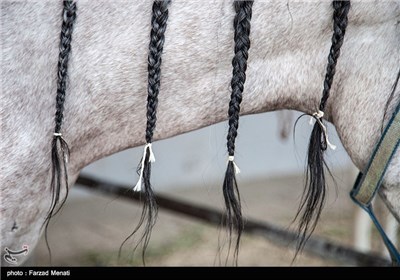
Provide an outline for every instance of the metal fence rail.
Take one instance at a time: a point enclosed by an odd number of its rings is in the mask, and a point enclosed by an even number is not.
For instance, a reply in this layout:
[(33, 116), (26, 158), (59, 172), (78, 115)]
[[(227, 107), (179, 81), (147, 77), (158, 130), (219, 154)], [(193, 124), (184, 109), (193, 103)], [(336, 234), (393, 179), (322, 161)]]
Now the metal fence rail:
[[(358, 251), (346, 246), (341, 245), (323, 238), (311, 236), (303, 250), (313, 255), (321, 257), (325, 259), (331, 259), (342, 262), (347, 265), (368, 266), (388, 266), (391, 264), (389, 260), (375, 254), (365, 253)], [(222, 212), (206, 207), (189, 203), (162, 195), (157, 195), (157, 201), (160, 208), (201, 220), (217, 226), (221, 225), (223, 216)], [(269, 223), (247, 219), (244, 230), (245, 233), (260, 236), (278, 245), (295, 247), (297, 234)], [(135, 201), (140, 201), (140, 194), (136, 192), (130, 191), (128, 186), (119, 185), (82, 175), (80, 175), (76, 182), (80, 187), (98, 192), (103, 194), (112, 195)]]

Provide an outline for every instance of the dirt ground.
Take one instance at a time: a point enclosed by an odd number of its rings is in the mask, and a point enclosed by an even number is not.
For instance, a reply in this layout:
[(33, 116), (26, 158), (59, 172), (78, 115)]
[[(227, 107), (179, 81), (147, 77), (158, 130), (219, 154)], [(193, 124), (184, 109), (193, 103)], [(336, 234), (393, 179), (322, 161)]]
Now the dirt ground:
[[(118, 249), (124, 239), (131, 233), (137, 222), (141, 209), (137, 204), (113, 197), (85, 192), (75, 187), (73, 192), (78, 192), (82, 195), (72, 194), (61, 213), (55, 218), (49, 229), (49, 239), (52, 252), (52, 266), (111, 266), (142, 265), (140, 254), (131, 255), (135, 242), (128, 242), (124, 247), (122, 256), (118, 261)], [(160, 209), (158, 220), (154, 229), (146, 257), (146, 266), (219, 266), (218, 249), (218, 239), (225, 236), (225, 231), (216, 227)], [(298, 206), (302, 190), (303, 178), (298, 176), (270, 179), (240, 186), (245, 216), (262, 221), (267, 221), (286, 228), (295, 229), (291, 223)], [(321, 220), (314, 234), (348, 245), (352, 245), (353, 217), (355, 208), (347, 194), (355, 176), (351, 172), (336, 171), (337, 188), (330, 183), (328, 196)], [(292, 265), (294, 250), (285, 246), (273, 244), (260, 237), (246, 236), (242, 239), (238, 266), (336, 266), (345, 264), (319, 258), (302, 253)], [(197, 188), (177, 189), (166, 193), (170, 196), (195, 202), (199, 204), (221, 209), (223, 204), (219, 186), (202, 186)], [(48, 252), (42, 237), (30, 265), (46, 266), (50, 265)]]

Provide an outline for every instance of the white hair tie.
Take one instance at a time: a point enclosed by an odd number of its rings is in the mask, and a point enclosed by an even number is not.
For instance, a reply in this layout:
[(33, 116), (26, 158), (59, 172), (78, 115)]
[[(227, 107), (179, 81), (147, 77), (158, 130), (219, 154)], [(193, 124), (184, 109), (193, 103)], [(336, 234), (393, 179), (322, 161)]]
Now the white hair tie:
[(336, 149), (336, 145), (332, 144), (329, 140), (326, 126), (323, 124), (322, 119), (324, 116), (324, 112), (320, 110), (317, 110), (317, 112), (314, 112), (311, 117), (310, 120), (310, 125), (313, 125), (314, 118), (323, 131), (324, 136), (326, 143), (329, 147), (330, 149), (334, 150)]
[(140, 173), (139, 174), (139, 178), (137, 183), (133, 189), (135, 191), (140, 192), (142, 189), (142, 183), (144, 167), (147, 149), (149, 149), (149, 154), (150, 152), (149, 158), (149, 162), (155, 162), (155, 158), (154, 154), (152, 150), (152, 145), (151, 143), (147, 143), (144, 147), (143, 157), (142, 157)]

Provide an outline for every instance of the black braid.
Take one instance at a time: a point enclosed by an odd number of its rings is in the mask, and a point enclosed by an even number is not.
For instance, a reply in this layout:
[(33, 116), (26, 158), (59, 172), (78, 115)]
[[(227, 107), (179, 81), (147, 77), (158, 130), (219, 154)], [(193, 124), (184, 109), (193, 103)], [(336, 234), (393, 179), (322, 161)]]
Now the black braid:
[[(156, 125), (156, 113), (158, 102), (158, 97), (160, 85), (162, 55), (165, 38), (165, 32), (167, 27), (168, 13), (168, 6), (171, 1), (165, 0), (163, 1), (154, 1), (152, 9), (151, 29), (150, 38), (148, 60), (148, 86), (147, 109), (146, 143), (152, 143), (154, 130)], [(134, 250), (136, 250), (137, 246), (142, 242), (142, 260), (145, 265), (145, 253), (151, 236), (151, 232), (156, 222), (158, 212), (158, 208), (153, 190), (150, 183), (151, 169), (151, 162), (149, 162), (150, 154), (149, 148), (147, 148), (145, 155), (144, 165), (138, 167), (138, 171), (143, 167), (143, 179), (142, 183), (143, 187), (143, 207), (141, 217), (137, 226), (132, 233), (125, 239), (120, 248), (120, 256), (123, 246), (127, 240), (131, 238), (141, 227), (145, 222), (145, 228), (138, 244)]]
[[(248, 51), (250, 47), (250, 23), (252, 15), (252, 9), (253, 1), (234, 1), (234, 7), (236, 14), (234, 20), (234, 41), (235, 45), (234, 50), (235, 54), (232, 62), (233, 70), (231, 84), (232, 90), (228, 113), (229, 117), (229, 128), (227, 138), (227, 147), (229, 156), (234, 156), (235, 148), (235, 141), (239, 124), (240, 105), (242, 100), (242, 95), (246, 78), (246, 74), (248, 55)], [(244, 227), (241, 209), (241, 205), (239, 192), (235, 175), (235, 167), (233, 161), (228, 161), (228, 164), (223, 185), (223, 191), (226, 208), (226, 225), (228, 229), (229, 239), (231, 240), (232, 233), (235, 229), (237, 234), (234, 253), (234, 260), (237, 265), (240, 238)], [(229, 256), (230, 243), (229, 242), (228, 255)]]
[(158, 97), (160, 85), (162, 56), (165, 39), (165, 32), (167, 27), (168, 13), (168, 6), (171, 1), (155, 1), (153, 5), (153, 13), (151, 23), (152, 27), (150, 37), (148, 61), (148, 87), (147, 110), (146, 142), (151, 143), (153, 138), (153, 134), (156, 124), (156, 113), (158, 102)]
[(58, 66), (57, 96), (56, 99), (55, 130), (56, 133), (59, 133), (61, 129), (63, 118), (65, 98), (67, 77), (69, 56), (71, 50), (71, 46), (73, 26), (76, 16), (76, 3), (70, 0), (64, 2), (63, 20), (60, 37), (60, 48)]
[(324, 83), (324, 87), (320, 104), (319, 108), (322, 112), (325, 109), (326, 103), (329, 97), (331, 88), (336, 70), (337, 61), (340, 55), (340, 50), (343, 44), (344, 38), (345, 33), (348, 22), (348, 17), (347, 17), (350, 7), (350, 1), (333, 1), (333, 6), (334, 10), (333, 17), (333, 28), (334, 32), (332, 38), (332, 43), (329, 54), (328, 59), (328, 63), (326, 69), (326, 73)]
[[(311, 134), (308, 150), (306, 182), (300, 206), (295, 219), (301, 214), (299, 225), (299, 239), (296, 254), (303, 248), (305, 243), (313, 232), (319, 219), (324, 204), (326, 192), (326, 182), (325, 178), (324, 167), (330, 172), (324, 160), (324, 152), (327, 148), (327, 141), (322, 128), (318, 121), (323, 122), (322, 118), (319, 119), (314, 116), (317, 120)], [(350, 7), (350, 1), (333, 1), (333, 28), (332, 45), (330, 49), (326, 71), (322, 96), (319, 107), (319, 110), (323, 111), (330, 94), (330, 91), (335, 73), (336, 64), (340, 54), (340, 49), (343, 44), (345, 32), (348, 22), (348, 14)]]
[[(51, 186), (52, 198), (50, 207), (44, 222), (45, 228), (45, 237), (47, 246), (51, 257), (51, 251), (48, 242), (47, 236), (50, 219), (57, 214), (64, 204), (67, 198), (69, 190), (68, 182), (67, 161), (69, 154), (69, 148), (66, 142), (60, 133), (63, 120), (65, 98), (66, 94), (68, 71), (68, 62), (70, 57), (72, 36), (73, 27), (76, 17), (76, 3), (72, 1), (63, 1), (62, 24), (61, 29), (59, 51), (58, 71), (57, 76), (57, 86), (56, 107), (54, 136), (53, 136), (51, 153), (52, 159), (52, 173)], [(60, 201), (60, 195), (63, 180), (64, 182), (66, 190), (66, 196)]]

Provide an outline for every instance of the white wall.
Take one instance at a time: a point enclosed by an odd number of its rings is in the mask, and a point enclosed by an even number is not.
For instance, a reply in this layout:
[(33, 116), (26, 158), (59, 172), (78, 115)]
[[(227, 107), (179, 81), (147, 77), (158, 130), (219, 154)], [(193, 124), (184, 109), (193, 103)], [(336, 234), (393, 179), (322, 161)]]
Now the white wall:
[[(226, 145), (227, 121), (219, 124), (165, 140), (155, 142), (152, 147), (156, 157), (156, 161), (152, 166), (152, 184), (155, 189), (163, 190), (175, 187), (186, 187), (212, 184), (223, 181), (227, 158)], [(282, 140), (279, 136), (278, 114), (277, 112), (240, 117), (239, 134), (237, 139), (235, 160), (241, 170), (238, 179), (242, 182), (248, 180), (261, 179), (271, 176), (282, 176), (295, 173), (304, 173), (305, 155), (312, 126), (309, 125), (309, 117), (305, 116), (299, 122), (296, 128), (296, 139), (294, 143), (292, 131), (287, 140)], [(134, 186), (138, 177), (136, 169), (143, 152), (143, 147), (137, 147), (113, 155), (96, 162), (85, 168), (82, 172), (118, 183), (122, 183)], [(338, 146), (336, 150), (327, 152), (327, 161), (331, 167), (343, 169), (352, 165), (347, 154), (342, 146), (333, 126), (329, 126), (330, 140)], [(301, 114), (294, 112), (293, 121)], [(293, 128), (293, 124), (289, 127)]]

